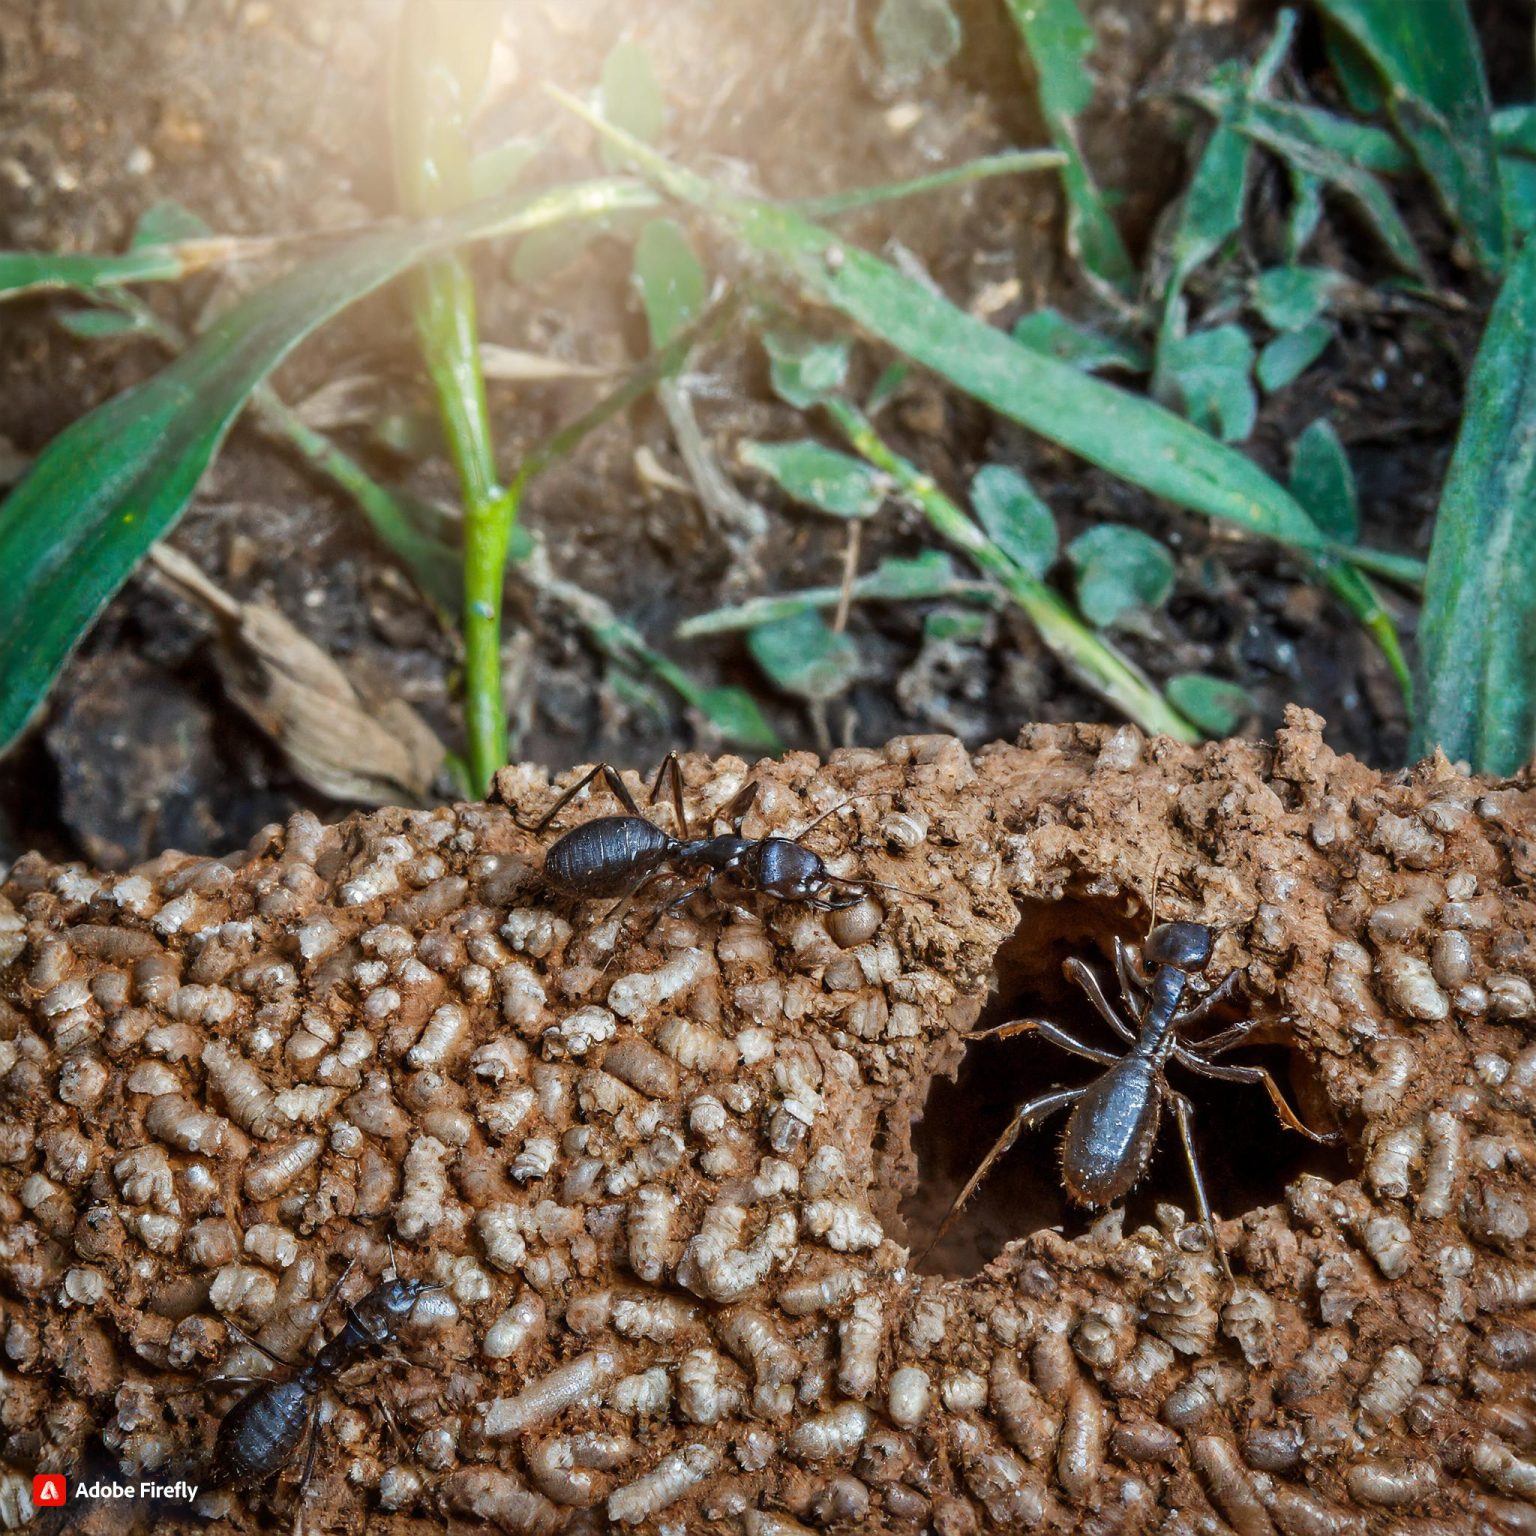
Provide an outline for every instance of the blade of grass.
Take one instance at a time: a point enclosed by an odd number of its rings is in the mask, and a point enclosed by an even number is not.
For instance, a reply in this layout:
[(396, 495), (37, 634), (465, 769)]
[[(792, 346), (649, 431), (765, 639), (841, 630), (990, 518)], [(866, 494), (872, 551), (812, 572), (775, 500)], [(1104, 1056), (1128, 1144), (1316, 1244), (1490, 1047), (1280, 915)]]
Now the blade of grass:
[[(458, 476), (464, 511), (463, 608), (465, 722), (469, 771), (479, 793), (487, 791), (494, 772), (507, 761), (507, 731), (501, 667), (502, 611), (507, 559), (518, 503), (500, 481), (480, 356), (474, 281), (463, 255), (452, 251), (430, 257), (414, 275), (413, 316), (419, 345), (433, 383), (448, 450)], [(460, 26), (466, 13), (443, 0), (409, 0), (400, 18), (395, 123), (396, 176), (401, 203), (415, 217), (449, 212), (474, 196), (468, 124), (483, 83), (498, 17), (484, 4), (469, 9), (470, 28)]]
[(56, 436), (0, 508), (0, 570), (6, 572), (0, 612), (0, 751), (10, 744), (38, 706), (74, 645), (152, 543), (173, 525), (250, 394), (298, 343), (337, 312), (426, 256), (457, 244), (654, 202), (654, 195), (627, 180), (605, 179), (517, 201), (480, 206), (422, 227), (375, 232), (333, 249), (240, 302), (162, 372), (112, 399)]
[(1149, 732), (1187, 741), (1199, 740), (1199, 733), (1171, 706), (1138, 668), (1085, 624), (1053, 589), (1023, 571), (988, 538), (979, 526), (926, 475), (887, 446), (867, 419), (847, 402), (831, 396), (822, 403), (853, 448), (883, 472), (923, 511), (932, 529), (996, 581), (1031, 619), (1044, 643), (1080, 681)]
[(1491, 109), (1477, 39), (1464, 0), (1440, 0), (1435, 5), (1404, 4), (1402, 0), (1314, 0), (1324, 15), (1348, 34), (1382, 75), (1387, 109), (1433, 183), (1444, 206), (1469, 239), (1481, 266), (1496, 273), (1503, 263), (1506, 242), (1490, 117)]
[[(1380, 552), (1340, 548), (1323, 535), (1292, 496), (1253, 462), (1155, 404), (1019, 344), (873, 256), (779, 206), (729, 192), (621, 134), (625, 152), (658, 187), (721, 218), (743, 242), (771, 261), (810, 298), (828, 306), (1002, 414), (1158, 496), (1302, 551), (1379, 562)], [(550, 93), (606, 136), (618, 132), (571, 95), (549, 85)]]
[(978, 158), (957, 166), (916, 178), (816, 197), (796, 200), (790, 205), (807, 218), (828, 218), (882, 204), (999, 176), (1060, 167), (1067, 163), (1067, 156), (1054, 148), (1005, 152)]
[(0, 302), (47, 290), (89, 290), (149, 282), (175, 282), (217, 265), (268, 255), (284, 246), (314, 240), (315, 235), (290, 238), (280, 237), (206, 237), (164, 245), (139, 247), (119, 255), (17, 251), (0, 251)]
[(1467, 406), (1436, 519), (1420, 631), (1420, 696), (1411, 750), (1417, 758), (1439, 746), (1451, 760), (1467, 760), (1477, 772), (1511, 775), (1530, 759), (1536, 744), (1536, 431), (1536, 246), (1533, 242), (1514, 259), (1490, 317), (1469, 380)]
[[(691, 639), (755, 628), (811, 610), (836, 609), (843, 594), (842, 586), (834, 585), (751, 599), (734, 606), (713, 610), (684, 621), (674, 632), (679, 639)], [(991, 603), (1000, 595), (991, 583), (958, 579), (945, 563), (944, 568), (934, 572), (931, 580), (907, 582), (900, 590), (894, 590), (891, 581), (878, 570), (853, 582), (851, 593), (853, 601), (897, 601), (940, 600)]]
[(1008, 0), (1008, 8), (1038, 81), (1039, 100), (1052, 140), (1064, 157), (1061, 177), (1068, 204), (1068, 248), (1090, 274), (1125, 299), (1135, 293), (1137, 272), (1082, 153), (1077, 137), (1075, 120), (1091, 103), (1095, 84), (1085, 62), (1095, 43), (1094, 34), (1074, 0)]

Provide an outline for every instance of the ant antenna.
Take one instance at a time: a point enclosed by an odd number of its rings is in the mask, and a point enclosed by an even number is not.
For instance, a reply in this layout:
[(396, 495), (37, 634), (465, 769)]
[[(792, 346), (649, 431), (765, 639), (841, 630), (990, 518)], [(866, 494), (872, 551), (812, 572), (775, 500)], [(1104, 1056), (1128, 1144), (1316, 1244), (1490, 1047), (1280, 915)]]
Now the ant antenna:
[(790, 841), (800, 841), (813, 829), (848, 806), (861, 800), (893, 796), (899, 791), (893, 790), (861, 792), (835, 805), (794, 834)]
[(386, 1231), (386, 1243), (388, 1248), (390, 1272), (388, 1278), (397, 1279), (399, 1275), (398, 1264), (390, 1235)]
[(865, 878), (842, 877), (829, 873), (825, 876), (829, 881), (855, 887), (870, 887), (889, 890), (908, 895), (918, 899), (933, 900), (932, 896), (894, 883)]
[(1160, 853), (1155, 863), (1152, 890), (1151, 914), (1148, 929), (1148, 938), (1156, 926), (1156, 918), (1160, 886), (1160, 871), (1164, 855)]

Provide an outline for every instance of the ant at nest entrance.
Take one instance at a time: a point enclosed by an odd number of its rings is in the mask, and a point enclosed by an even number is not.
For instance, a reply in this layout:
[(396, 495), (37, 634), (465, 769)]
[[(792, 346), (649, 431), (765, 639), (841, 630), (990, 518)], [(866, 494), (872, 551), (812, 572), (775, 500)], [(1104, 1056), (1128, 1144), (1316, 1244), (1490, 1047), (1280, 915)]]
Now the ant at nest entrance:
[[(911, 1135), (918, 1185), (900, 1206), (913, 1254), (923, 1254), (958, 1196), (1021, 1105), (1055, 1089), (1082, 1088), (1108, 1069), (1027, 1032), (1010, 1038), (969, 1040), (955, 1078), (936, 1074)], [(1117, 935), (1139, 955), (1146, 936), (1121, 907), (1100, 900), (1021, 901), (1021, 923), (996, 956), (992, 989), (972, 1035), (1026, 1017), (1049, 1020), (1087, 1044), (1121, 1057), (1129, 1048), (1101, 1018), (1085, 991), (1063, 974), (1063, 961), (1075, 957), (1090, 966), (1110, 1000), (1137, 1026), (1115, 977), (1114, 944)], [(1213, 1213), (1219, 1221), (1283, 1201), (1286, 1187), (1307, 1172), (1335, 1181), (1351, 1175), (1345, 1145), (1322, 1145), (1285, 1127), (1262, 1085), (1211, 1080), (1170, 1061), (1167, 1079), (1193, 1106), (1193, 1140)], [(959, 1277), (975, 1275), (1010, 1242), (1045, 1227), (1078, 1237), (1105, 1214), (1070, 1202), (1061, 1182), (1060, 1149), (1070, 1107), (1024, 1129), (917, 1267), (923, 1272)], [(1165, 1108), (1147, 1172), (1119, 1204), (1127, 1231), (1156, 1223), (1156, 1207), (1167, 1202), (1196, 1219), (1189, 1173), (1174, 1114)], [(1304, 1057), (1287, 1043), (1278, 1018), (1220, 1062), (1266, 1069), (1306, 1125), (1329, 1130), (1325, 1102)], [(1194, 1045), (1257, 1013), (1240, 986), (1181, 1040)], [(1219, 964), (1203, 972), (1205, 991), (1223, 980)], [(1186, 1003), (1197, 1003), (1204, 992), (1191, 988)]]

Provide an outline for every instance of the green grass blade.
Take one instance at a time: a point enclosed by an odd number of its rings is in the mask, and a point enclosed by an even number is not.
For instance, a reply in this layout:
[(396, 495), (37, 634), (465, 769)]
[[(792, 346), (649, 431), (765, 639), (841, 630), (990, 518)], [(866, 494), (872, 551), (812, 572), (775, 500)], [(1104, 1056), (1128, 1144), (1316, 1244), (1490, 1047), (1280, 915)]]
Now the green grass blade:
[[(479, 793), (487, 791), (493, 774), (507, 759), (506, 713), (501, 668), (502, 610), (506, 565), (519, 502), (500, 482), (480, 355), (474, 279), (462, 254), (452, 251), (430, 257), (414, 275), (413, 314), (419, 347), (433, 383), (447, 447), (457, 473), (464, 512), (463, 598), (464, 686), (468, 767)], [(447, 0), (408, 0), (401, 17), (395, 81), (395, 152), (397, 184), (402, 207), (415, 218), (450, 211), (473, 199), (469, 127), (485, 78), (499, 17), (483, 0), (465, 11)]]
[(56, 437), (0, 507), (0, 570), (6, 573), (0, 604), (0, 751), (16, 738), (75, 644), (152, 543), (173, 525), (251, 392), (301, 340), (343, 308), (430, 254), (461, 242), (652, 203), (652, 196), (628, 181), (605, 180), (557, 190), (510, 209), (505, 203), (478, 207), (428, 226), (369, 234), (331, 251), (242, 301), (164, 371), (104, 404)]
[(1438, 745), (1452, 760), (1468, 760), (1475, 771), (1510, 775), (1529, 760), (1536, 745), (1536, 429), (1536, 244), (1528, 244), (1513, 262), (1486, 328), (1469, 383), (1467, 407), (1436, 520), (1420, 630), (1420, 693), (1412, 752), (1420, 757)]
[(1095, 85), (1085, 62), (1096, 41), (1075, 0), (1008, 0), (1008, 8), (1038, 80), (1040, 106), (1054, 144), (1066, 159), (1060, 174), (1068, 201), (1068, 247), (1089, 273), (1127, 298), (1135, 291), (1138, 275), (1078, 144), (1074, 119), (1090, 105)]
[(916, 178), (795, 201), (792, 206), (806, 218), (826, 218), (994, 177), (1062, 167), (1067, 163), (1067, 157), (1057, 149), (1036, 149), (1000, 153), (975, 159), (957, 166)]
[(1498, 272), (1505, 256), (1505, 232), (1490, 118), (1491, 110), (1478, 44), (1464, 0), (1418, 0), (1315, 0), (1321, 10), (1356, 42), (1384, 77), (1387, 108), (1431, 180), (1448, 211), (1467, 236), (1482, 267)]
[(88, 290), (148, 282), (177, 281), (217, 264), (269, 251), (277, 242), (260, 238), (208, 237), (166, 245), (140, 247), (118, 255), (14, 251), (0, 251), (0, 302), (43, 291), (69, 289)]

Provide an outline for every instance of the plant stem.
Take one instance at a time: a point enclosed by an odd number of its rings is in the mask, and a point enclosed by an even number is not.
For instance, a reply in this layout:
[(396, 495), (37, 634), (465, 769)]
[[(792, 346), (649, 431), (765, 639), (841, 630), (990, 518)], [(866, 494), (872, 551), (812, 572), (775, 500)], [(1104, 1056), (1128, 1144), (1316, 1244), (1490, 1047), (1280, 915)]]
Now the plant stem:
[[(463, 631), (467, 755), (472, 784), (482, 794), (507, 756), (506, 715), (500, 656), (503, 590), (507, 557), (520, 496), (504, 488), (498, 473), (481, 364), (473, 280), (464, 257), (452, 251), (427, 261), (415, 277), (414, 316), (419, 343), (434, 385), (449, 451), (459, 478), (464, 509)], [(447, 0), (410, 0), (401, 16), (396, 84), (396, 170), (402, 202), (412, 214), (446, 214), (473, 199), (468, 128), (484, 79), (497, 23), (494, 9), (477, 5), (467, 17)]]
[(996, 580), (1028, 615), (1044, 642), (1083, 683), (1149, 732), (1188, 742), (1200, 741), (1202, 735), (1170, 705), (1139, 669), (1088, 627), (1053, 590), (1021, 569), (926, 475), (890, 449), (856, 407), (831, 396), (822, 402), (851, 445), (875, 466), (889, 474), (926, 515), (932, 528)]

